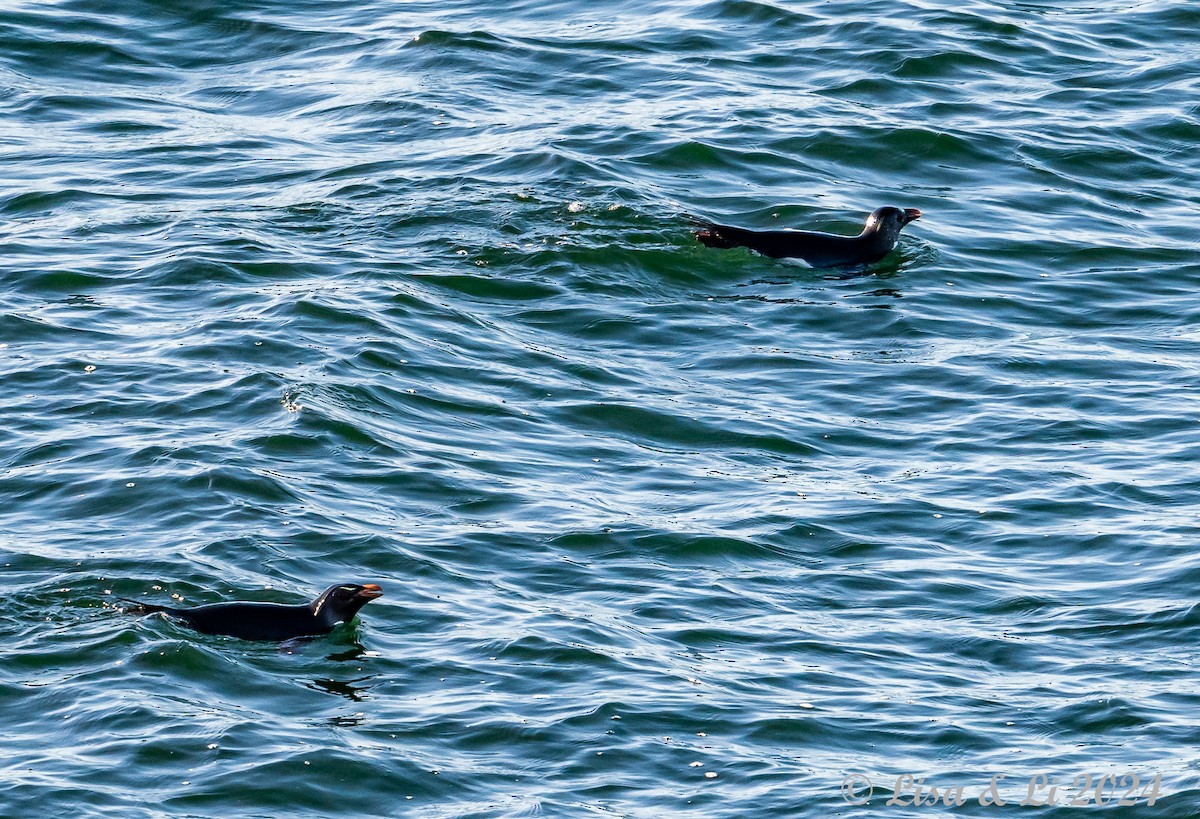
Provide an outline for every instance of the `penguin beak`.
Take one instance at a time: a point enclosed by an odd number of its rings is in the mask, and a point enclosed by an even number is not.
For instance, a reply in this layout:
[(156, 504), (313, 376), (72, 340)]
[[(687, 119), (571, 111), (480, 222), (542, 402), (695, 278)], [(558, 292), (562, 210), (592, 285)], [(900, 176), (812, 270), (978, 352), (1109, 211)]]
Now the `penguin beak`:
[(905, 224), (917, 220), (922, 216), (922, 212), (918, 209), (914, 208), (909, 208), (904, 210), (905, 220)]
[(380, 586), (376, 584), (363, 584), (355, 595), (356, 598), (371, 600), (383, 596), (383, 592)]

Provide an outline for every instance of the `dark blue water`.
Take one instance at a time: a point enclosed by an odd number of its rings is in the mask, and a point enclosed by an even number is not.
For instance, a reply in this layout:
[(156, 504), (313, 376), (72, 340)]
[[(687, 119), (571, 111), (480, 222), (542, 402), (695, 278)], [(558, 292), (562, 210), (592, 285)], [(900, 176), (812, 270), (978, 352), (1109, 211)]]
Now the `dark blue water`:
[[(1191, 2), (1001, 3), (849, 2), (485, 3), (76, 1), (11, 4), (0, 12), (0, 344), (0, 816), (792, 817), (1022, 814), (1184, 817), (1200, 816), (1199, 678), (1200, 370), (1200, 8)], [(117, 596), (187, 605), (234, 599), (297, 602), (342, 579), (381, 583), (387, 594), (330, 637), (278, 646), (198, 634), (168, 620), (123, 615)], [(830, 271), (697, 244), (688, 217), (852, 233), (883, 203), (923, 210), (890, 257), (866, 270)], [(904, 774), (967, 797), (962, 805), (886, 805)], [(995, 776), (1004, 807), (977, 800)]]

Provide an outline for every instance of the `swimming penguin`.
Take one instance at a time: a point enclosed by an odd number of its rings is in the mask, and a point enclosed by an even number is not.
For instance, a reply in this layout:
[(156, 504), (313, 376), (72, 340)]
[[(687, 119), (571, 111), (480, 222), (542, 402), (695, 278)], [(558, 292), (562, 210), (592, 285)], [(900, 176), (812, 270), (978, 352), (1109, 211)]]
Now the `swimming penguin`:
[(281, 641), (294, 638), (327, 634), (340, 622), (349, 622), (366, 603), (383, 595), (382, 589), (376, 584), (339, 583), (329, 587), (310, 603), (293, 605), (271, 603), (241, 602), (218, 603), (190, 608), (178, 608), (126, 600), (134, 604), (125, 611), (132, 614), (162, 613), (200, 632), (252, 640)]
[(876, 209), (868, 216), (863, 230), (858, 236), (852, 237), (812, 231), (792, 230), (754, 230), (722, 225), (704, 220), (699, 221), (701, 229), (695, 232), (695, 237), (708, 247), (719, 248), (747, 247), (771, 258), (798, 258), (815, 267), (829, 267), (868, 264), (881, 260), (896, 247), (901, 228), (922, 216), (920, 209), (912, 208), (903, 209), (885, 206)]

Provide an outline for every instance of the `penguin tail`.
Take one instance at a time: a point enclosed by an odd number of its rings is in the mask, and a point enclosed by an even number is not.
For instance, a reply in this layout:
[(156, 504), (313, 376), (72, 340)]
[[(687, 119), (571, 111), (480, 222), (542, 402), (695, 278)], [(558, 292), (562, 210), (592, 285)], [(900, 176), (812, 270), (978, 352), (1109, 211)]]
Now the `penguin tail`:
[(693, 232), (694, 237), (704, 245), (711, 248), (727, 249), (741, 246), (740, 242), (726, 235), (725, 230), (722, 226), (707, 221), (695, 220), (699, 229)]
[(168, 611), (168, 607), (155, 604), (146, 603), (129, 599), (118, 596), (117, 600), (130, 605), (124, 609), (124, 613), (135, 615), (144, 615)]

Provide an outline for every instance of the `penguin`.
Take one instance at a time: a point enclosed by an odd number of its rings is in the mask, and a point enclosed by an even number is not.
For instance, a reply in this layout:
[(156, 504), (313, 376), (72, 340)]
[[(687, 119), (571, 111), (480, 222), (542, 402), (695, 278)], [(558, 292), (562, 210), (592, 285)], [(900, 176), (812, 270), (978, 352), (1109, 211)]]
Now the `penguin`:
[(881, 260), (895, 248), (901, 229), (922, 216), (921, 211), (915, 208), (902, 209), (886, 206), (875, 209), (867, 218), (864, 228), (858, 236), (853, 237), (813, 231), (791, 230), (752, 230), (719, 224), (705, 220), (698, 220), (700, 228), (694, 235), (701, 243), (714, 248), (746, 247), (772, 258), (798, 258), (815, 267), (833, 267), (869, 264)]
[(218, 603), (189, 608), (179, 608), (122, 599), (132, 604), (125, 613), (140, 615), (161, 613), (202, 633), (229, 636), (249, 640), (283, 641), (294, 638), (327, 634), (339, 623), (351, 621), (366, 603), (382, 595), (383, 591), (378, 584), (339, 583), (331, 586), (309, 603), (294, 605), (252, 602), (234, 602)]

